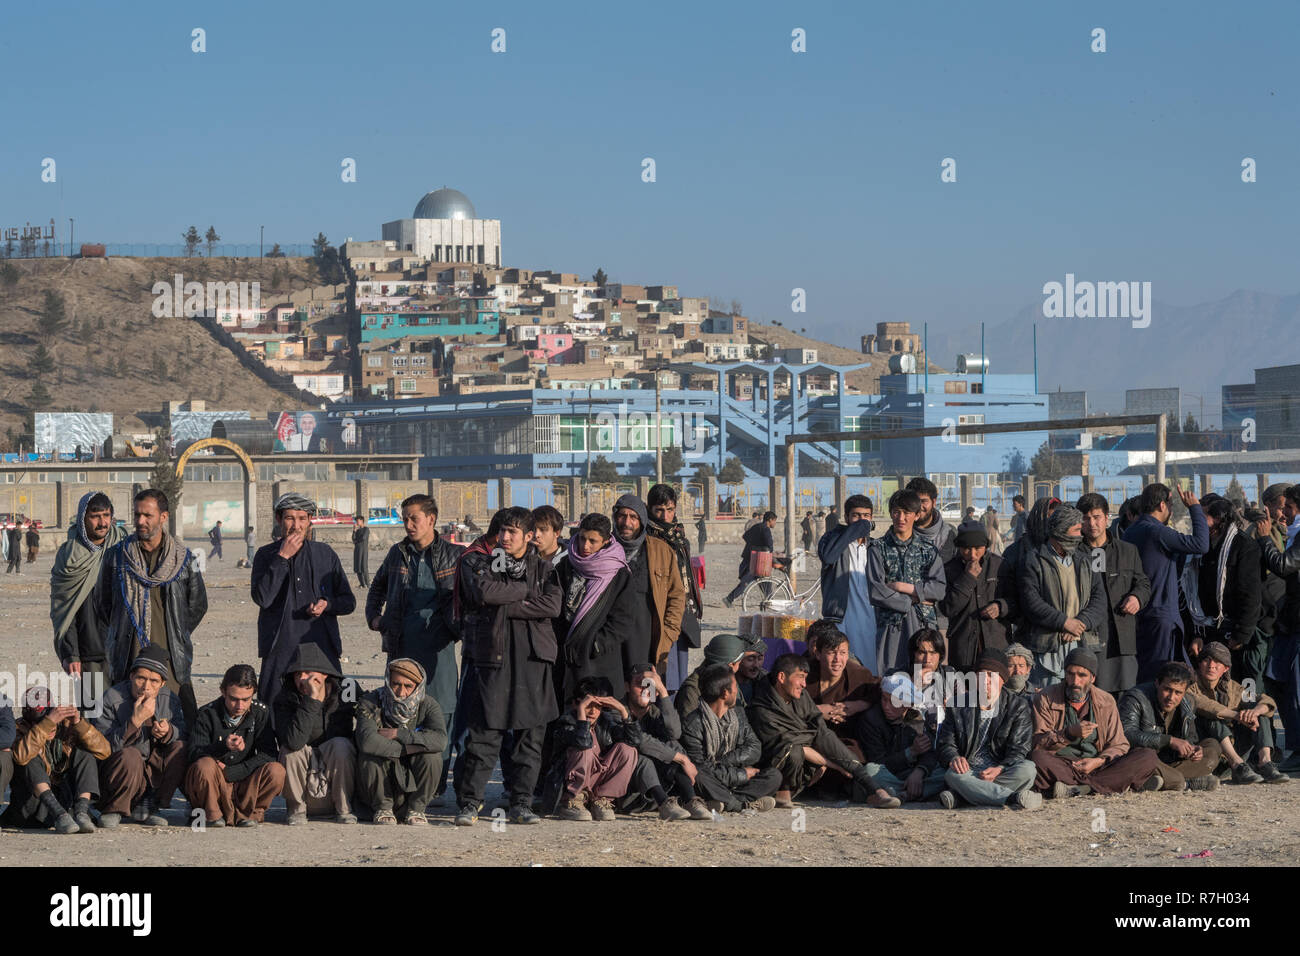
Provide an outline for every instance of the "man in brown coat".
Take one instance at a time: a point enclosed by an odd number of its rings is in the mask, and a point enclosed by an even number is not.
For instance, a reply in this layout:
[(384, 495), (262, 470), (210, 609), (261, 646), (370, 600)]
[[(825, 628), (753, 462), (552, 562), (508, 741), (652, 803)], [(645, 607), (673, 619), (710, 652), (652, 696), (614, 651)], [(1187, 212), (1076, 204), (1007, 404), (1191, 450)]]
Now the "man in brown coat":
[(1120, 721), (1117, 703), (1111, 695), (1095, 686), (1098, 663), (1094, 653), (1078, 647), (1066, 657), (1063, 682), (1044, 688), (1032, 702), (1035, 725), (1034, 746), (1030, 756), (1038, 770), (1033, 788), (1057, 798), (1093, 793), (1103, 796), (1143, 788), (1160, 767), (1156, 752), (1145, 747), (1131, 750)]
[(647, 536), (648, 516), (646, 506), (638, 496), (626, 493), (618, 499), (613, 510), (613, 521), (618, 539), (625, 551), (630, 578), (628, 586), (640, 599), (635, 602), (634, 619), (622, 644), (624, 671), (644, 660), (650, 660), (663, 677), (666, 672), (668, 654), (679, 637), (682, 615), (686, 605), (686, 595), (673, 548), (660, 539)]
[[(1203, 737), (1218, 740), (1232, 773), (1232, 782), (1236, 784), (1290, 782), (1290, 777), (1278, 769), (1271, 759), (1273, 746), (1272, 718), (1278, 708), (1272, 698), (1255, 690), (1248, 701), (1244, 686), (1228, 676), (1232, 661), (1231, 651), (1225, 644), (1213, 640), (1204, 647), (1197, 663), (1197, 679), (1187, 690), (1195, 708), (1198, 728)], [(1253, 769), (1241, 754), (1253, 750), (1257, 766)]]

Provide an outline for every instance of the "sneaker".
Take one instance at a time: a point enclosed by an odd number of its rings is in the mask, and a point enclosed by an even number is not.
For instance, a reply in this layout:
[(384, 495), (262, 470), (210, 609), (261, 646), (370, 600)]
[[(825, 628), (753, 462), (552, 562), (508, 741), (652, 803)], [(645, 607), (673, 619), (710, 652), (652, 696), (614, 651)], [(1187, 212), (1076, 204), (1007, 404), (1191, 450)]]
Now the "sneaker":
[(944, 809), (951, 810), (955, 809), (956, 805), (956, 799), (955, 795), (951, 790), (945, 789), (939, 793), (938, 798), (939, 802)]
[(472, 826), (478, 821), (478, 807), (474, 803), (461, 806), (454, 820), (455, 825), (467, 827)]
[(417, 811), (413, 811), (406, 814), (404, 824), (415, 826), (428, 826), (428, 819), (424, 812)]
[(99, 823), (100, 827), (106, 829), (115, 829), (120, 825), (122, 818), (122, 814), (111, 812), (100, 814)]
[(246, 818), (237, 822), (237, 827), (242, 828), (255, 828), (259, 826), (259, 821), (250, 818)]
[(225, 819), (222, 817), (218, 817), (206, 824), (207, 827), (212, 828), (223, 828), (227, 826)]
[(898, 797), (887, 794), (883, 796), (878, 792), (873, 792), (866, 802), (867, 807), (877, 809), (894, 809), (901, 806), (901, 801)]
[(594, 819), (592, 813), (588, 811), (584, 794), (579, 794), (573, 797), (567, 798), (554, 815), (556, 819), (579, 822), (590, 822)]
[(158, 827), (168, 826), (168, 821), (157, 812), (154, 800), (150, 797), (144, 797), (132, 810), (131, 817), (133, 821), (147, 826)]
[(1043, 798), (1041, 794), (1030, 789), (1024, 789), (1016, 793), (1013, 799), (1019, 808), (1026, 811), (1036, 811), (1041, 809), (1043, 804)]
[(1186, 789), (1194, 791), (1211, 791), (1216, 790), (1220, 784), (1219, 778), (1211, 774), (1207, 774), (1186, 780)]
[(379, 825), (397, 825), (396, 814), (390, 809), (380, 809), (374, 813), (372, 824)]
[(1246, 761), (1244, 761), (1232, 769), (1231, 774), (1231, 782), (1238, 785), (1245, 784), (1265, 783), (1265, 778), (1258, 773), (1256, 773)]
[(286, 820), (286, 824), (290, 826), (296, 826), (305, 825), (308, 821), (308, 816), (306, 811), (298, 811), (289, 815)]
[(82, 832), (80, 827), (71, 814), (65, 811), (59, 815), (53, 823), (53, 827), (56, 832), (62, 835), (76, 834)]
[(766, 812), (774, 809), (777, 805), (775, 798), (771, 796), (764, 796), (755, 800), (748, 802), (743, 805), (742, 810), (753, 810), (759, 812)]
[(660, 805), (658, 813), (660, 820), (669, 821), (678, 821), (691, 819), (691, 812), (680, 805), (676, 797), (670, 796), (664, 803)]
[(1164, 785), (1164, 780), (1160, 773), (1156, 772), (1151, 775), (1143, 784), (1139, 789), (1143, 792), (1155, 792), (1161, 790)]
[(528, 805), (521, 803), (510, 807), (507, 819), (509, 824), (516, 825), (533, 825), (541, 823), (541, 818)]
[(728, 596), (724, 596), (722, 600), (725, 607), (730, 608), (734, 608), (734, 599)]
[[(689, 814), (690, 820), (705, 821), (712, 821), (712, 812), (708, 804), (699, 797), (694, 797), (685, 807)], [(722, 804), (718, 804), (719, 808)]]
[(598, 797), (591, 802), (590, 809), (590, 813), (592, 820), (599, 822), (609, 822), (615, 820), (615, 813), (612, 800), (606, 797)]
[(1268, 783), (1285, 783), (1290, 782), (1290, 777), (1281, 771), (1273, 761), (1267, 761), (1257, 765), (1256, 769), (1259, 775)]
[(358, 820), (357, 816), (350, 812), (336, 814), (334, 818), (335, 823), (348, 825), (357, 824)]

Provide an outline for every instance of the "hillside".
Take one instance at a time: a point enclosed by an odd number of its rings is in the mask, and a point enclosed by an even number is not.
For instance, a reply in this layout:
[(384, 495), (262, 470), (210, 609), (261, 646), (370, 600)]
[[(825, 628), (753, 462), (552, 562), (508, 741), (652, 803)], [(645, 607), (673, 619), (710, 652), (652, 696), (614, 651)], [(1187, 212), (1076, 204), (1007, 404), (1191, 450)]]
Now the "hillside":
[[(255, 415), (275, 409), (301, 408), (303, 403), (252, 374), (195, 319), (153, 317), (153, 282), (172, 282), (178, 272), (188, 281), (260, 281), (262, 304), (271, 305), (316, 284), (315, 269), (307, 259), (194, 258), (8, 260), (19, 272), (17, 285), (0, 284), (0, 390), (0, 448), (10, 448), (10, 435), (25, 431), (29, 395), (37, 377), (32, 368), (32, 355), (40, 343), (53, 355), (54, 369), (41, 377), (52, 398), (45, 410), (112, 411), (119, 431), (149, 431), (168, 401), (203, 399), (209, 407), (247, 409)], [(41, 325), (46, 289), (63, 294), (69, 321), (66, 331), (51, 337)]]
[[(878, 381), (881, 375), (890, 374), (888, 367), (889, 354), (867, 354), (807, 337), (782, 326), (760, 324), (751, 320), (749, 327), (750, 340), (772, 345), (775, 349), (794, 348), (809, 348), (818, 350), (818, 361), (829, 364), (842, 365), (870, 364), (870, 368), (851, 372), (846, 377), (846, 384), (864, 394), (879, 394)], [(940, 373), (946, 370), (930, 361), (930, 372)]]

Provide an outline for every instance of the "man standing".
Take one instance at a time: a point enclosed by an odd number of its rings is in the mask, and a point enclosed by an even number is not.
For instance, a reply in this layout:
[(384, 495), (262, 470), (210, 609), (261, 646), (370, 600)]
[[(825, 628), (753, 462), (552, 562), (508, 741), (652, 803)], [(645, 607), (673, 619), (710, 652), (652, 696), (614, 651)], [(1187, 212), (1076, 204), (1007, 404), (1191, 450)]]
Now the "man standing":
[(253, 525), (247, 526), (245, 537), (246, 547), (246, 556), (240, 558), (236, 566), (239, 568), (251, 568), (256, 550), (256, 538)]
[(21, 574), (23, 533), (22, 528), (16, 523), (7, 529), (8, 555), (8, 564), (6, 573), (16, 573)]
[(1187, 659), (1179, 600), (1179, 558), (1186, 555), (1204, 555), (1210, 548), (1208, 528), (1200, 503), (1188, 490), (1179, 492), (1190, 513), (1193, 534), (1184, 536), (1167, 526), (1171, 515), (1171, 491), (1166, 485), (1157, 483), (1145, 487), (1140, 497), (1141, 518), (1123, 533), (1123, 539), (1137, 547), (1152, 590), (1151, 602), (1139, 611), (1137, 625), (1138, 682), (1150, 682), (1165, 662)]
[(166, 675), (167, 689), (178, 696), (187, 725), (193, 725), (197, 709), (191, 678), (193, 654), (192, 634), (207, 613), (208, 603), (203, 578), (195, 566), (193, 553), (166, 530), (170, 506), (166, 495), (155, 488), (139, 492), (134, 499), (135, 533), (126, 538), (105, 555), (100, 584), (101, 616), (108, 621), (104, 646), (111, 682), (116, 684), (126, 679), (133, 660), (151, 646), (157, 646), (170, 665)]
[(1237, 507), (1228, 499), (1207, 497), (1203, 504), (1211, 548), (1206, 554), (1193, 556), (1184, 563), (1181, 579), (1191, 655), (1198, 658), (1204, 645), (1216, 641), (1226, 645), (1236, 657), (1235, 671), (1242, 680), (1250, 679), (1262, 691), (1268, 652), (1267, 644), (1257, 633), (1256, 627), (1261, 613), (1261, 554), (1252, 534), (1239, 532)]
[(681, 621), (686, 605), (686, 593), (676, 555), (665, 541), (647, 535), (648, 517), (646, 506), (637, 495), (625, 494), (616, 501), (613, 511), (613, 519), (616, 535), (625, 552), (629, 574), (628, 591), (634, 596), (630, 603), (635, 617), (622, 645), (624, 674), (632, 665), (648, 660), (664, 675), (667, 671), (668, 658), (680, 636)]
[(1105, 498), (1094, 492), (1079, 497), (1076, 507), (1083, 517), (1080, 556), (1101, 579), (1105, 595), (1107, 621), (1098, 632), (1102, 642), (1097, 651), (1098, 663), (1096, 686), (1113, 695), (1121, 693), (1137, 683), (1137, 614), (1150, 600), (1151, 588), (1136, 547), (1109, 532), (1109, 506)]
[(459, 806), (456, 825), (471, 826), (477, 821), (487, 783), (507, 731), (512, 731), (509, 822), (520, 824), (540, 823), (530, 806), (539, 774), (546, 726), (560, 714), (552, 674), (558, 647), (551, 623), (560, 613), (564, 599), (553, 568), (532, 549), (533, 520), (529, 509), (514, 507), (497, 511), (486, 534), (475, 541), (461, 557), (456, 570), (455, 614), (461, 625), (466, 660), (474, 666), (467, 669), (461, 700), (468, 736), (454, 776)]
[(682, 525), (677, 519), (677, 492), (668, 484), (658, 484), (650, 488), (648, 495), (649, 521), (646, 528), (648, 537), (663, 542), (671, 549), (682, 586), (685, 602), (681, 615), (679, 638), (673, 643), (668, 657), (665, 684), (674, 693), (689, 674), (688, 655), (690, 649), (701, 647), (700, 617), (703, 605), (692, 567), (689, 543)]
[[(104, 557), (125, 535), (114, 521), (111, 499), (101, 492), (89, 492), (80, 499), (76, 520), (56, 554), (51, 574), (50, 614), (54, 629), (54, 650), (65, 672), (82, 680), (91, 675), (91, 692), (97, 700), (106, 689), (104, 641), (99, 613), (102, 600), (100, 576)], [(91, 700), (84, 690), (79, 695), (79, 702), (85, 709)]]
[(1121, 724), (1115, 698), (1095, 685), (1098, 658), (1091, 652), (1077, 647), (1066, 657), (1064, 681), (1046, 688), (1032, 701), (1035, 723), (1034, 750), (1029, 754), (1037, 768), (1035, 790), (1059, 798), (1095, 793), (1102, 796), (1143, 788), (1160, 767), (1155, 752), (1146, 748), (1131, 749)]
[(948, 617), (949, 627), (947, 638), (950, 665), (961, 671), (970, 670), (986, 648), (1006, 649), (1007, 641), (1005, 622), (1009, 604), (998, 594), (998, 582), (1001, 557), (989, 552), (987, 534), (979, 523), (958, 531), (955, 539), (956, 555), (943, 567), (948, 589), (937, 609)]
[(911, 662), (907, 647), (912, 634), (923, 628), (935, 628), (937, 619), (936, 603), (946, 595), (946, 584), (941, 557), (933, 544), (914, 533), (914, 526), (922, 507), (916, 491), (900, 490), (892, 495), (889, 502), (891, 527), (868, 551), (868, 581), (877, 623), (876, 658), (860, 662), (879, 676), (896, 669), (909, 669)]
[(453, 741), (459, 677), (454, 644), (460, 639), (460, 628), (453, 609), (457, 563), (464, 549), (443, 539), (436, 530), (439, 510), (433, 498), (419, 493), (402, 500), (401, 511), (406, 537), (390, 548), (368, 590), (365, 613), (369, 628), (382, 634), (381, 648), (390, 659), (411, 658), (418, 662), (426, 677), (425, 692), (437, 702), (449, 736), (442, 754), (436, 793), (445, 792)]
[(1122, 694), (1119, 704), (1124, 733), (1133, 748), (1148, 748), (1156, 752), (1160, 763), (1155, 779), (1162, 781), (1160, 788), (1150, 783), (1147, 789), (1180, 790), (1215, 790), (1220, 783), (1214, 772), (1221, 758), (1221, 749), (1218, 741), (1211, 738), (1201, 739), (1196, 724), (1193, 699), (1185, 693), (1194, 680), (1191, 670), (1182, 662), (1167, 662), (1160, 667), (1154, 681), (1140, 684)]
[(354, 526), (352, 534), (354, 572), (357, 576), (360, 588), (370, 588), (370, 575), (368, 569), (369, 541), (370, 530), (365, 515), (357, 515), (354, 519)]
[[(907, 483), (906, 489), (916, 493), (919, 499), (920, 512), (915, 524), (915, 533), (934, 546), (940, 555), (941, 561), (945, 563), (952, 558), (955, 552), (955, 529), (945, 521), (939, 511), (938, 490), (934, 483), (923, 477), (915, 477)], [(939, 629), (944, 631), (945, 625), (941, 622)]]
[(263, 664), (258, 696), (264, 705), (271, 708), (283, 687), (283, 677), (300, 644), (309, 643), (319, 645), (336, 669), (342, 664), (338, 617), (353, 613), (357, 603), (335, 551), (328, 545), (312, 540), (311, 516), (316, 512), (315, 502), (290, 491), (275, 502), (274, 513), (281, 538), (259, 549), (254, 558), (251, 580), (251, 596), (258, 609), (258, 652)]
[[(1267, 665), (1266, 675), (1276, 689), (1289, 755), (1279, 769), (1285, 772), (1300, 770), (1300, 545), (1292, 543), (1281, 549), (1272, 537), (1274, 528), (1271, 518), (1265, 517), (1257, 523), (1258, 542), (1269, 571), (1285, 582), (1283, 595), (1277, 605), (1274, 640)], [(1284, 491), (1282, 518), (1288, 524), (1296, 523), (1300, 518), (1300, 485), (1291, 485)]]
[(188, 741), (189, 765), (183, 789), (192, 808), (204, 811), (206, 825), (212, 827), (235, 825), (244, 828), (254, 827), (265, 820), (265, 813), (285, 784), (285, 767), (276, 760), (276, 741), (268, 708), (262, 702), (254, 700), (258, 682), (256, 672), (248, 664), (239, 664), (227, 669), (220, 686), (222, 696), (200, 708)]
[(222, 558), (222, 521), (218, 520), (214, 526), (209, 532), (209, 539), (212, 546), (212, 550), (208, 555), (209, 561), (214, 557), (220, 561)]
[[(801, 527), (804, 552), (811, 552), (814, 538), (814, 530), (812, 516), (812, 511), (806, 513), (801, 522)], [(848, 504), (847, 501), (845, 506), (847, 511)]]
[[(738, 570), (738, 585), (722, 600), (728, 608), (740, 596), (749, 582), (755, 579), (755, 575), (751, 573), (751, 556), (755, 553), (774, 553), (774, 541), (772, 530), (778, 520), (775, 512), (769, 511), (756, 518), (755, 522), (747, 527), (742, 536), (744, 545)], [(772, 565), (775, 569), (784, 566), (773, 558)]]
[(34, 521), (26, 525), (25, 539), (27, 547), (27, 563), (30, 564), (35, 562), (37, 555), (39, 551), (40, 537), (39, 531)]
[(872, 541), (873, 519), (873, 503), (866, 495), (853, 495), (846, 499), (844, 506), (846, 523), (824, 534), (818, 543), (817, 555), (821, 563), (822, 618), (838, 623), (848, 639), (849, 649), (862, 665), (868, 668), (876, 667), (877, 623), (867, 578), (868, 554)]
[(1026, 505), (1026, 500), (1023, 495), (1017, 494), (1011, 499), (1014, 513), (1010, 529), (1010, 544), (1020, 540), (1025, 533), (1027, 516)]

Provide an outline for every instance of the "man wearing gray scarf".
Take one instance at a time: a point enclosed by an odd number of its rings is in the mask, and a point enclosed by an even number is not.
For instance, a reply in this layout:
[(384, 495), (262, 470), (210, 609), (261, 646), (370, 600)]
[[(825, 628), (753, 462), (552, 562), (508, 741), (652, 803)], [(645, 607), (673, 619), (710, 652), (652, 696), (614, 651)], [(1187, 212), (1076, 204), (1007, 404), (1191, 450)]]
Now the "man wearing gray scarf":
[(681, 618), (686, 605), (686, 595), (673, 550), (665, 541), (647, 536), (648, 513), (645, 503), (636, 495), (624, 494), (614, 503), (613, 518), (616, 536), (625, 551), (629, 574), (628, 590), (633, 617), (622, 645), (624, 672), (634, 664), (650, 660), (663, 677), (666, 671), (668, 653), (680, 636)]
[(1073, 507), (1062, 505), (1053, 511), (1047, 522), (1047, 538), (1027, 559), (1019, 581), (1021, 610), (1026, 624), (1023, 642), (1035, 653), (1035, 664), (1029, 680), (1040, 688), (1063, 680), (1066, 655), (1080, 646), (1095, 653), (1101, 645), (1099, 634), (1107, 619), (1103, 577), (1104, 569), (1096, 571), (1076, 553), (1082, 539), (1082, 514)]

